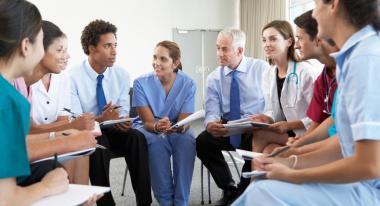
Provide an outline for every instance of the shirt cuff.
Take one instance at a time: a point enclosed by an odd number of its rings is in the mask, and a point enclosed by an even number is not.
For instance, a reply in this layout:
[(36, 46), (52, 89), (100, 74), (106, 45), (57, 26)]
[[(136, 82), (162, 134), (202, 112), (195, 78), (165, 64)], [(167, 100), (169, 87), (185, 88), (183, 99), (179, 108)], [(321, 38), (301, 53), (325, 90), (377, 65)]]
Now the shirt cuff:
[(309, 128), (312, 121), (309, 117), (304, 117), (306, 118), (301, 119), (301, 121), (303, 124), (306, 130), (308, 130), (308, 128)]
[(208, 124), (208, 123), (216, 121), (219, 121), (220, 120), (220, 116), (214, 115), (209, 115), (208, 117), (207, 115), (204, 121), (204, 125), (206, 129)]
[(380, 122), (359, 122), (361, 123), (352, 124), (351, 127), (354, 141), (362, 140), (366, 139), (371, 140), (380, 140)]

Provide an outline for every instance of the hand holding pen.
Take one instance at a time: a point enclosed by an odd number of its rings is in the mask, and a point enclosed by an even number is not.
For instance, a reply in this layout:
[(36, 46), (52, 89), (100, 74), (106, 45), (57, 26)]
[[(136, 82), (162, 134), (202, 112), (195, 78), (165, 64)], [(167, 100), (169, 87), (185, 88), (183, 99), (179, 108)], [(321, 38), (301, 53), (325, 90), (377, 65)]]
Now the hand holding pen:
[(71, 118), (75, 118), (74, 119), (80, 116), (80, 114), (77, 114), (70, 109), (68, 108), (63, 108), (62, 110), (67, 112), (71, 114)]
[(108, 120), (112, 120), (119, 119), (119, 113), (118, 108), (120, 108), (120, 106), (113, 105), (112, 102), (108, 102), (102, 110), (102, 114), (100, 116), (100, 122), (106, 121)]
[(155, 127), (156, 131), (163, 133), (165, 133), (165, 134), (169, 132), (170, 132), (170, 128), (172, 124), (169, 119), (168, 117), (162, 117), (164, 118), (159, 118), (159, 120), (155, 123)]

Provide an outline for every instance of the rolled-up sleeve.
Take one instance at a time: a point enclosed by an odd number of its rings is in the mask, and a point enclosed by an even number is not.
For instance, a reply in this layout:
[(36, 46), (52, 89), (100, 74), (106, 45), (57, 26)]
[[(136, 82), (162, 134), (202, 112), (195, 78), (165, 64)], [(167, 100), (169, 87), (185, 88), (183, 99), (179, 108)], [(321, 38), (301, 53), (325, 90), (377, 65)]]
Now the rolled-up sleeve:
[[(350, 75), (346, 77), (345, 85), (338, 85), (342, 87), (342, 93), (343, 91), (342, 100), (343, 106), (349, 111), (347, 115), (351, 124), (352, 133), (355, 141), (366, 139), (373, 140), (380, 140), (380, 111), (379, 107), (380, 97), (380, 91), (378, 88), (378, 81), (380, 77), (379, 67), (380, 63), (380, 57), (376, 56), (367, 56), (359, 56), (352, 59), (348, 64), (348, 69), (350, 69)], [(367, 67), (364, 73), (361, 69), (364, 64)], [(369, 82), (363, 85), (363, 81)]]
[(222, 116), (221, 106), (220, 106), (222, 101), (220, 97), (220, 94), (218, 94), (217, 83), (215, 76), (213, 76), (217, 73), (213, 73), (208, 77), (206, 89), (206, 100), (205, 102), (206, 112), (204, 124), (206, 128), (208, 124), (209, 123), (215, 121), (220, 120), (221, 114)]

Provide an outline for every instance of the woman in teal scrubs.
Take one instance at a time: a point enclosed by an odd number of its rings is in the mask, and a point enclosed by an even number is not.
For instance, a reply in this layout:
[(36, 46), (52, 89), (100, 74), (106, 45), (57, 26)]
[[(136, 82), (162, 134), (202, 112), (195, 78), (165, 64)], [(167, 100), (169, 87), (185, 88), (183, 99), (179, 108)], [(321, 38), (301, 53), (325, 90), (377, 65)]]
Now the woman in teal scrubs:
[(29, 175), (30, 171), (26, 147), (25, 138), (29, 131), (29, 116), (30, 106), (25, 98), (20, 94), (16, 90), (9, 82), (19, 77), (30, 75), (33, 69), (39, 62), (44, 55), (43, 42), (43, 33), (41, 29), (42, 21), (41, 16), (37, 8), (32, 4), (23, 0), (4, 0), (0, 2), (0, 132), (0, 205), (29, 205), (37, 200), (47, 196), (57, 194), (67, 190), (68, 184), (67, 173), (62, 169), (56, 169), (46, 175), (41, 182), (27, 187), (19, 187), (16, 183), (16, 178)]
[[(195, 82), (183, 72), (181, 71), (180, 54), (180, 49), (176, 43), (168, 41), (164, 41), (157, 44), (154, 52), (153, 61), (154, 72), (149, 73), (138, 78), (134, 82), (133, 106), (137, 107), (138, 113), (142, 121), (137, 122), (134, 126), (144, 134), (147, 140), (149, 155), (149, 162), (152, 186), (155, 197), (161, 206), (187, 206), (189, 203), (189, 196), (195, 157), (195, 141), (193, 132), (186, 126), (174, 129), (170, 129), (171, 123), (175, 123), (185, 118), (194, 112), (194, 101), (196, 89)], [(171, 164), (171, 158), (172, 156), (173, 170)]]

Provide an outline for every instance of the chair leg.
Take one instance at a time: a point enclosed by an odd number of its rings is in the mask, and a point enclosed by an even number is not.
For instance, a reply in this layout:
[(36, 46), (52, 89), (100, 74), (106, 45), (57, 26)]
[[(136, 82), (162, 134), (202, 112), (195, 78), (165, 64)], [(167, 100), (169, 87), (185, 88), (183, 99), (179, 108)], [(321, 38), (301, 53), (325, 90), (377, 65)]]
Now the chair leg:
[(210, 178), (210, 172), (208, 169), (208, 194), (209, 202), (208, 200), (209, 204), (213, 203), (211, 201), (211, 193)]
[(231, 159), (234, 165), (239, 178), (241, 177), (241, 175), (236, 162), (234, 158), (230, 152), (228, 150), (227, 152)]
[(123, 182), (123, 184), (121, 196), (124, 196), (124, 193), (126, 184), (126, 180), (128, 172), (128, 166), (126, 166), (124, 177)]
[(203, 172), (204, 166), (202, 162), (201, 164), (201, 205), (204, 205), (204, 197), (203, 194), (204, 196), (203, 189)]

